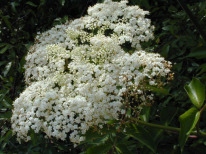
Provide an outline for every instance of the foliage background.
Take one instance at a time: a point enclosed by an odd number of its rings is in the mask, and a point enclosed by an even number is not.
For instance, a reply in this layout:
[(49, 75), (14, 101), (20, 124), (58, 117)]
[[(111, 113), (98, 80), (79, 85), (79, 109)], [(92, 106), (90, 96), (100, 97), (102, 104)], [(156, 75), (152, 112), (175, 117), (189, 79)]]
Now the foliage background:
[[(44, 139), (43, 134), (33, 134), (32, 141), (27, 143), (20, 144), (16, 141), (15, 136), (12, 136), (10, 120), (12, 107), (12, 103), (25, 88), (24, 79), (24, 70), (25, 56), (29, 47), (32, 45), (35, 36), (37, 32), (42, 32), (49, 29), (54, 25), (63, 23), (67, 20), (71, 20), (82, 16), (86, 13), (87, 7), (103, 0), (59, 0), (55, 1), (47, 0), (15, 0), (9, 1), (5, 0), (1, 0), (0, 11), (0, 129), (1, 133), (0, 140), (0, 153), (79, 153), (83, 151), (90, 153), (99, 151), (99, 153), (128, 153), (128, 151), (135, 153), (150, 153), (150, 149), (139, 141), (128, 137), (124, 133), (113, 130), (105, 133), (107, 137), (109, 133), (109, 139), (98, 134), (91, 133), (92, 138), (97, 138), (97, 140), (88, 140), (83, 144), (75, 148), (69, 141), (64, 142), (60, 141)], [(152, 51), (159, 53), (174, 64), (173, 71), (175, 73), (174, 80), (166, 87), (168, 90), (168, 95), (158, 94), (155, 102), (152, 107), (145, 107), (142, 114), (146, 118), (145, 120), (152, 123), (168, 125), (176, 127), (180, 127), (178, 117), (192, 106), (183, 86), (190, 82), (193, 77), (197, 77), (204, 83), (206, 83), (206, 46), (204, 38), (206, 19), (206, 2), (203, 0), (181, 0), (189, 9), (192, 13), (196, 23), (194, 23), (185, 11), (180, 5), (177, 0), (129, 0), (131, 5), (137, 4), (143, 9), (150, 11), (148, 18), (152, 19), (152, 24), (156, 26), (155, 33), (155, 39), (147, 43), (143, 44), (145, 50)], [(142, 127), (144, 131), (152, 136), (156, 136), (155, 147), (158, 153), (180, 153), (180, 149), (178, 143), (178, 134), (171, 132), (164, 132), (157, 129), (146, 127)], [(185, 146), (184, 153), (204, 153), (206, 149), (206, 140), (203, 138), (189, 138)], [(206, 114), (204, 113), (201, 118), (200, 125), (201, 130), (206, 132)], [(197, 24), (201, 26), (198, 31)], [(116, 147), (127, 147), (124, 149), (118, 148)]]

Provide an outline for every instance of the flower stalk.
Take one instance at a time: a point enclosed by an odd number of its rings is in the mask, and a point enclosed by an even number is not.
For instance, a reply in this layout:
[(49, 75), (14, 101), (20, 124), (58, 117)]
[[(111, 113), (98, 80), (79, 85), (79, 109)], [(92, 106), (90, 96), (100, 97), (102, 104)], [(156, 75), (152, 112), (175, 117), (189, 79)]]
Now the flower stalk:
[[(165, 131), (168, 131), (175, 132), (179, 133), (181, 129), (176, 127), (167, 126), (151, 123), (140, 120), (134, 119), (136, 118), (130, 118), (137, 123), (147, 126), (155, 128), (162, 129)], [(193, 135), (201, 137), (206, 137), (206, 133), (199, 131), (199, 133), (195, 131), (193, 131), (189, 134), (192, 135)]]

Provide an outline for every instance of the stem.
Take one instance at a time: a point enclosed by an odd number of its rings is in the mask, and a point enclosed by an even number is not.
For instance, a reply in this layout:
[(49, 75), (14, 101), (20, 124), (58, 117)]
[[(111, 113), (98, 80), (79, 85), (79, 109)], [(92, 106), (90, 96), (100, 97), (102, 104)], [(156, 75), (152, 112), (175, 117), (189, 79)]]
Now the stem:
[[(166, 131), (178, 132), (178, 133), (182, 130), (180, 128), (168, 126), (165, 126), (157, 124), (149, 123), (144, 121), (138, 120), (134, 118), (131, 118), (131, 119), (140, 124), (151, 127), (162, 129)], [(206, 137), (206, 133), (202, 132), (196, 133), (198, 132), (193, 131), (189, 134), (194, 135), (196, 135), (202, 137)]]
[(191, 21), (192, 21), (196, 28), (197, 29), (204, 40), (206, 43), (206, 34), (203, 30), (203, 29), (197, 20), (197, 19), (192, 13), (187, 6), (187, 5), (180, 0), (177, 0), (180, 5), (182, 8), (186, 13), (189, 17)]
[[(199, 123), (200, 119), (199, 119), (196, 125), (197, 134), (199, 135), (200, 134)], [(200, 110), (200, 118), (201, 116), (203, 111), (206, 109), (206, 105), (204, 105)]]
[(201, 115), (202, 113), (206, 108), (206, 105), (205, 105), (201, 108), (200, 113)]
[(161, 129), (172, 131), (176, 132), (180, 132), (180, 128), (173, 127), (160, 125), (159, 124), (155, 124), (146, 122), (139, 120), (136, 122), (147, 126), (148, 126)]
[(199, 119), (196, 125), (196, 129), (198, 136), (200, 134), (199, 123)]

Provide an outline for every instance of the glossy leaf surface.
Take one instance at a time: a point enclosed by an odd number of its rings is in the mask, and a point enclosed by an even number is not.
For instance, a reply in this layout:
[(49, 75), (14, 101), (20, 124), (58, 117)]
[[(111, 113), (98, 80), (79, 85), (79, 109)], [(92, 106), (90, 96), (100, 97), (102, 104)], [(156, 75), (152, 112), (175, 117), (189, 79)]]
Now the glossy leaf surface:
[(179, 136), (179, 142), (181, 149), (182, 151), (183, 149), (185, 144), (188, 138), (188, 137), (193, 129), (196, 125), (200, 117), (200, 111), (199, 111), (194, 107), (193, 107), (187, 111), (179, 117), (180, 125), (181, 130)]
[(204, 102), (205, 98), (205, 86), (198, 80), (200, 79), (194, 78), (193, 79), (190, 83), (190, 84), (185, 86), (185, 89), (189, 97), (192, 102), (197, 108), (201, 108)]

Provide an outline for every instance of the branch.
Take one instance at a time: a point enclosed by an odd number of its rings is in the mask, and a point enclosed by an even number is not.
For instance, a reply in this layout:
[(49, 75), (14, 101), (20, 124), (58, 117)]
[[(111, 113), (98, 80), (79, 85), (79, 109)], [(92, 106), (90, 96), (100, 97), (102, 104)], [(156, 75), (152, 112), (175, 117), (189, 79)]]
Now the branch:
[(177, 0), (180, 5), (182, 8), (186, 13), (189, 17), (191, 21), (192, 21), (196, 28), (197, 29), (204, 40), (206, 43), (206, 34), (203, 30), (203, 29), (199, 23), (198, 22), (196, 18), (189, 9), (186, 4), (181, 1), (182, 0)]
[[(131, 118), (131, 119), (140, 124), (151, 127), (156, 128), (162, 129), (166, 131), (178, 132), (179, 133), (181, 129), (180, 128), (167, 126), (156, 124), (150, 123), (136, 119), (137, 118)], [(196, 131), (193, 131), (189, 134), (198, 136), (202, 137), (206, 137), (206, 133), (202, 132), (197, 133)]]

